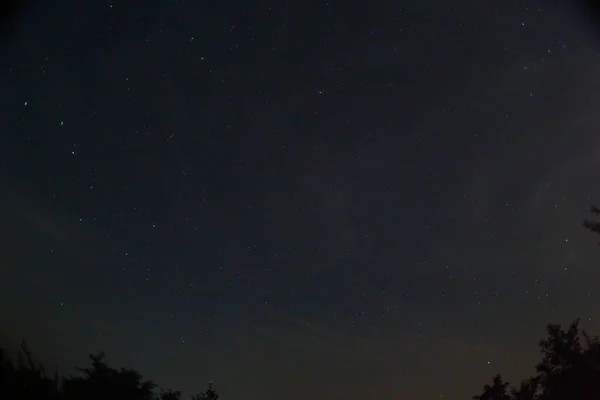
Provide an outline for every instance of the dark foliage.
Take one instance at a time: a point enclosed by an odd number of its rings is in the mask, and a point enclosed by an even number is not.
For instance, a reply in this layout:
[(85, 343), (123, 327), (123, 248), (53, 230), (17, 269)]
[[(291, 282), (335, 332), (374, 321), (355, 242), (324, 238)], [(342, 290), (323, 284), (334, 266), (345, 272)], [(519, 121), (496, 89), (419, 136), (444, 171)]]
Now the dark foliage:
[[(80, 375), (60, 378), (57, 370), (50, 378), (42, 365), (36, 365), (24, 342), (20, 347), (16, 363), (10, 359), (5, 351), (0, 348), (0, 399), (13, 400), (72, 400), (79, 399), (102, 400), (182, 400), (181, 391), (159, 389), (152, 380), (144, 380), (139, 373), (131, 369), (114, 369), (105, 363), (103, 353), (90, 355), (91, 366), (86, 368), (76, 368)], [(481, 393), (472, 397), (475, 400), (600, 400), (600, 340), (597, 336), (592, 337), (579, 328), (579, 320), (575, 320), (566, 330), (556, 323), (547, 326), (547, 338), (539, 342), (541, 359), (535, 366), (535, 375), (523, 380), (517, 387), (513, 387), (498, 374), (493, 377), (491, 384), (485, 384)], [(191, 396), (189, 400), (218, 400), (219, 396), (211, 382), (203, 393)]]
[(590, 337), (586, 332), (579, 329), (579, 320), (575, 320), (566, 331), (560, 325), (552, 324), (547, 326), (548, 338), (539, 343), (542, 359), (535, 367), (536, 374), (525, 380), (516, 388), (510, 388), (509, 383), (504, 381), (500, 375), (495, 376), (491, 385), (487, 384), (483, 387), (482, 394), (472, 397), (477, 400), (595, 400), (600, 399), (600, 340), (596, 337)]
[[(47, 376), (43, 365), (36, 365), (26, 346), (23, 342), (15, 362), (10, 359), (5, 351), (0, 348), (0, 400), (78, 400), (82, 399), (93, 400), (181, 400), (182, 395), (180, 391), (158, 389), (156, 384), (150, 380), (146, 380), (135, 370), (122, 368), (117, 370), (107, 365), (104, 361), (104, 353), (90, 355), (91, 366), (87, 368), (75, 368), (81, 374), (77, 376), (59, 377), (57, 369), (51, 378)], [(207, 390), (200, 394), (191, 396), (191, 400), (218, 400), (218, 395), (210, 382)]]
[[(583, 224), (583, 226), (593, 232), (600, 234), (600, 223), (594, 220), (584, 219)], [(600, 209), (595, 206), (591, 206), (589, 211), (597, 215), (600, 215)]]

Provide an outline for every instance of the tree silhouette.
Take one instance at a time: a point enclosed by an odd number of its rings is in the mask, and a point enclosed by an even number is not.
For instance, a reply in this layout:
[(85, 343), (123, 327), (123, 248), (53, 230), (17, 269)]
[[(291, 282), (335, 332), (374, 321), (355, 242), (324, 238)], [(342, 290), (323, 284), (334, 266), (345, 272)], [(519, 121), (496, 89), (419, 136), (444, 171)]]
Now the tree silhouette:
[(203, 393), (191, 396), (191, 400), (218, 400), (219, 396), (215, 390), (214, 390), (212, 382), (209, 382), (208, 387)]
[(492, 385), (485, 385), (482, 394), (473, 398), (479, 400), (494, 400), (498, 399), (509, 400), (592, 400), (600, 398), (600, 342), (597, 336), (592, 337), (579, 329), (579, 318), (565, 330), (558, 324), (549, 324), (546, 330), (549, 337), (539, 342), (540, 351), (542, 358), (535, 367), (536, 375), (522, 382), (518, 388), (513, 388), (508, 391), (508, 383), (503, 381), (500, 375), (495, 375)]
[[(0, 399), (5, 400), (160, 400), (181, 400), (182, 392), (171, 390), (160, 390), (156, 393), (157, 385), (151, 380), (146, 380), (135, 370), (126, 368), (114, 369), (105, 363), (105, 353), (90, 354), (91, 367), (84, 368), (76, 367), (81, 376), (71, 376), (60, 379), (56, 370), (52, 379), (46, 376), (44, 365), (36, 366), (26, 344), (22, 343), (17, 355), (16, 366), (4, 350), (0, 348)], [(208, 389), (200, 395), (190, 396), (196, 400), (218, 400), (218, 395), (210, 382)]]
[(78, 399), (82, 398), (97, 399), (136, 400), (153, 400), (154, 396), (153, 391), (156, 386), (151, 380), (144, 381), (139, 373), (131, 369), (123, 369), (117, 370), (110, 367), (103, 361), (105, 356), (103, 352), (98, 354), (89, 356), (92, 361), (92, 368), (76, 368), (78, 371), (83, 373), (83, 377), (70, 377), (66, 380), (63, 388), (65, 399)]
[[(600, 223), (594, 220), (584, 219), (583, 224), (584, 227), (595, 233), (600, 234)], [(590, 208), (589, 212), (593, 213), (597, 215), (600, 215), (600, 208), (597, 207), (592, 205)]]
[(473, 396), (473, 400), (510, 400), (510, 397), (508, 393), (509, 383), (504, 381), (499, 373), (497, 375), (493, 377), (492, 385), (485, 384), (484, 386), (482, 394)]
[(161, 390), (159, 397), (159, 400), (180, 400), (181, 398), (181, 392), (179, 391), (173, 391), (169, 389), (166, 391)]
[(539, 395), (540, 391), (539, 379), (536, 377), (532, 377), (528, 379), (523, 381), (522, 381), (519, 388), (511, 388), (511, 398), (515, 400), (535, 400)]

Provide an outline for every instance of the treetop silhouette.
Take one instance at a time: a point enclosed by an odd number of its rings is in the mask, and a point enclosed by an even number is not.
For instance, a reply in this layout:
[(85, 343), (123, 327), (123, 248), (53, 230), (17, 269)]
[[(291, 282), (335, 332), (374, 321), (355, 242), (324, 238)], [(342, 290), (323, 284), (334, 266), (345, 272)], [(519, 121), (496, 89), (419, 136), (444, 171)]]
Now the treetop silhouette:
[[(157, 385), (151, 380), (144, 380), (141, 374), (134, 370), (126, 368), (115, 369), (105, 364), (105, 353), (90, 354), (91, 367), (75, 368), (81, 375), (59, 378), (57, 369), (52, 379), (47, 376), (43, 365), (36, 366), (27, 347), (23, 341), (18, 352), (16, 366), (4, 350), (0, 348), (0, 399), (5, 400), (116, 400), (181, 400), (182, 393), (178, 391), (158, 389)], [(208, 388), (201, 394), (190, 396), (191, 400), (218, 400), (218, 395), (210, 382)]]
[[(584, 219), (583, 224), (584, 227), (591, 231), (595, 233), (600, 234), (600, 223), (594, 220)], [(590, 208), (589, 212), (596, 214), (596, 215), (600, 215), (600, 208), (597, 207), (592, 205)]]
[(600, 342), (597, 336), (593, 337), (579, 329), (579, 318), (565, 330), (558, 324), (548, 324), (547, 329), (548, 339), (541, 340), (539, 344), (542, 360), (535, 365), (536, 374), (522, 381), (518, 388), (509, 388), (509, 383), (504, 381), (500, 374), (493, 377), (492, 385), (485, 384), (481, 394), (472, 397), (477, 400), (595, 400), (600, 399)]

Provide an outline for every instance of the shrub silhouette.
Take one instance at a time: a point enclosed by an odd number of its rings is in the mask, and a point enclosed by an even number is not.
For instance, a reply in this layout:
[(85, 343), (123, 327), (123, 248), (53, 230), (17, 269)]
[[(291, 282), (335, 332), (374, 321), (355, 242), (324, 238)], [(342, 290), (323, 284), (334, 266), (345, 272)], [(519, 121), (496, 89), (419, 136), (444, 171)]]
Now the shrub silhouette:
[[(0, 399), (5, 400), (160, 400), (181, 400), (182, 395), (180, 391), (158, 389), (157, 385), (151, 380), (146, 380), (135, 370), (122, 368), (118, 370), (108, 366), (104, 361), (105, 355), (101, 353), (90, 355), (91, 367), (75, 369), (82, 375), (60, 378), (57, 369), (51, 379), (47, 376), (43, 365), (36, 366), (24, 341), (18, 351), (16, 364), (3, 349), (0, 349)], [(194, 400), (218, 400), (219, 396), (213, 388), (211, 382), (205, 392), (190, 397)]]
[(56, 399), (60, 398), (58, 370), (52, 379), (47, 376), (43, 365), (36, 366), (24, 342), (23, 341), (18, 353), (17, 367), (4, 350), (0, 349), (0, 398), (5, 399), (11, 399), (18, 395), (16, 398), (30, 399)]

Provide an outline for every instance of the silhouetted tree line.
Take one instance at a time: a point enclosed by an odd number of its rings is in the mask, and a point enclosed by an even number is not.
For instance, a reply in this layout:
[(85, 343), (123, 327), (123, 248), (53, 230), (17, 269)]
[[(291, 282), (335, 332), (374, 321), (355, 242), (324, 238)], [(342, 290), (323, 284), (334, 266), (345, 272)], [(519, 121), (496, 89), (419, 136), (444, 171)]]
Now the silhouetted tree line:
[[(512, 387), (498, 374), (492, 378), (492, 384), (485, 384), (480, 395), (472, 396), (476, 400), (600, 400), (600, 341), (597, 336), (591, 337), (584, 331), (579, 330), (579, 320), (575, 320), (565, 332), (559, 324), (551, 324), (547, 326), (548, 338), (539, 342), (542, 359), (535, 367), (536, 374), (521, 382), (518, 387)], [(600, 234), (600, 223), (594, 220), (584, 219), (583, 226), (596, 234)], [(589, 212), (600, 216), (600, 208), (591, 205)]]
[[(180, 391), (160, 389), (152, 380), (146, 380), (135, 370), (122, 368), (118, 370), (108, 366), (104, 361), (104, 353), (90, 355), (91, 367), (85, 368), (75, 368), (80, 374), (76, 376), (59, 377), (57, 369), (50, 377), (46, 372), (44, 366), (35, 364), (31, 354), (23, 342), (18, 353), (16, 362), (9, 358), (4, 350), (0, 348), (0, 399), (5, 400), (181, 400), (182, 395)], [(219, 396), (210, 382), (208, 387), (203, 393), (191, 396), (191, 400), (218, 400)]]
[(598, 336), (591, 337), (584, 331), (579, 329), (579, 320), (575, 320), (566, 331), (557, 324), (551, 324), (547, 326), (548, 338), (539, 343), (542, 359), (535, 367), (536, 374), (521, 382), (518, 387), (511, 387), (499, 374), (492, 378), (492, 383), (484, 386), (482, 393), (472, 398), (477, 400), (600, 400), (600, 341)]
[[(90, 355), (91, 367), (75, 369), (80, 373), (76, 376), (59, 377), (58, 369), (49, 377), (43, 365), (35, 365), (32, 356), (23, 342), (15, 362), (9, 358), (6, 352), (0, 349), (0, 400), (181, 400), (182, 395), (180, 391), (159, 389), (153, 381), (145, 379), (135, 370), (122, 368), (118, 370), (108, 366), (104, 361), (104, 353)], [(491, 384), (485, 384), (481, 393), (472, 397), (477, 400), (600, 400), (600, 340), (598, 336), (592, 337), (586, 332), (579, 329), (579, 318), (565, 331), (559, 324), (551, 324), (547, 326), (548, 337), (539, 343), (542, 359), (535, 367), (536, 374), (521, 382), (518, 387), (512, 387), (499, 374), (493, 377)], [(210, 382), (204, 393), (192, 396), (190, 400), (218, 400), (219, 396)]]

